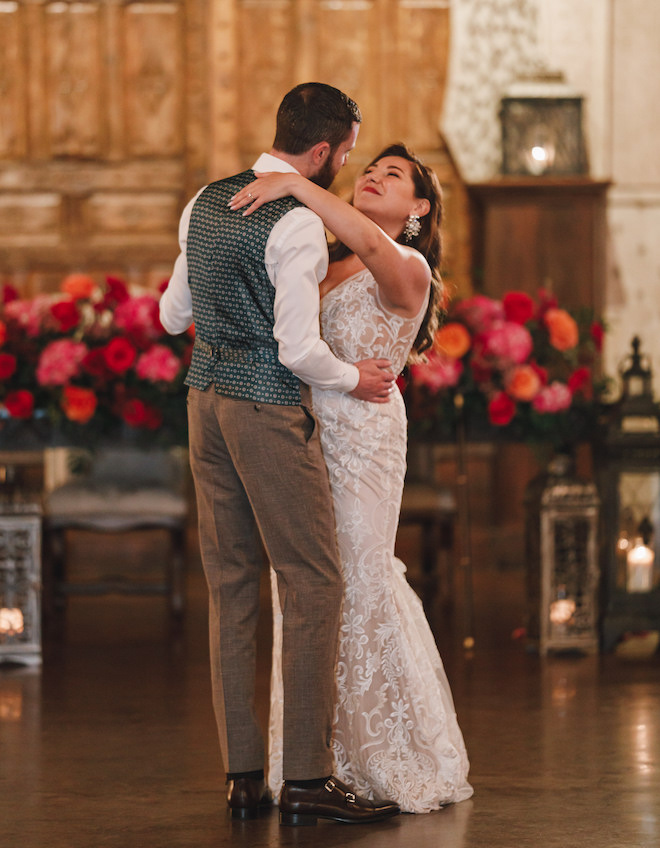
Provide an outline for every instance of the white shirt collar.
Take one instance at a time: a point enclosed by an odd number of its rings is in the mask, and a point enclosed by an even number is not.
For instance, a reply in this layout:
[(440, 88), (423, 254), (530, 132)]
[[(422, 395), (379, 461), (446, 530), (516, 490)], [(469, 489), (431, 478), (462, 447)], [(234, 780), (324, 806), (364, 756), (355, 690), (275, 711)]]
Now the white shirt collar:
[(269, 153), (262, 153), (252, 167), (252, 170), (259, 172), (286, 172), (299, 173), (295, 167), (289, 163)]

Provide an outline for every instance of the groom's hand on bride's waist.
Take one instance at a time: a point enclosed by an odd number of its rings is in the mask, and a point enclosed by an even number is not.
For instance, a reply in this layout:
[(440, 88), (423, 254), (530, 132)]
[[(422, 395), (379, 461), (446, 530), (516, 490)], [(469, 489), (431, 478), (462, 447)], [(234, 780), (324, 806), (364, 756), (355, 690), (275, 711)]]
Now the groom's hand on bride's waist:
[(354, 363), (359, 371), (359, 381), (354, 390), (349, 393), (358, 399), (375, 403), (387, 403), (395, 384), (395, 376), (391, 369), (391, 362), (386, 359), (369, 359)]

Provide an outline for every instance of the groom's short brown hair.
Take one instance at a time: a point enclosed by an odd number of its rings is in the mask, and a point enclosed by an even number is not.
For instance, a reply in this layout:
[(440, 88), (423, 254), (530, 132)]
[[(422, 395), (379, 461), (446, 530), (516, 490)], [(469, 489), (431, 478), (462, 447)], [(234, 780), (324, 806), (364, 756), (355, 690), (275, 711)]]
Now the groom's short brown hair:
[(338, 89), (323, 83), (310, 82), (298, 85), (286, 94), (278, 109), (276, 124), (276, 133), (273, 145), (275, 150), (292, 155), (297, 155), (305, 152), (320, 142), (327, 141), (333, 150), (347, 138), (354, 123), (361, 123), (362, 117), (358, 106), (352, 99)]

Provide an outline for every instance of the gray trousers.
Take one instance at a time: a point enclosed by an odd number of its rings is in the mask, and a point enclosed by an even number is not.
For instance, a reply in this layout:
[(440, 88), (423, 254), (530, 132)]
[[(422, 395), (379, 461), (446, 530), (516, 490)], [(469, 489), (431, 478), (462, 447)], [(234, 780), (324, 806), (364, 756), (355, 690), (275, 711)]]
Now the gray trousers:
[[(317, 424), (308, 406), (262, 404), (217, 394), (211, 385), (205, 392), (190, 388), (188, 398), (190, 458), (197, 499), (201, 555), (209, 591), (210, 613), (209, 621), (213, 701), (225, 767), (228, 772), (253, 771), (264, 767), (264, 738), (255, 715), (256, 632), (263, 561), (259, 533), (277, 577), (279, 598), (283, 613), (284, 777), (289, 780), (318, 778), (332, 773), (330, 743), (335, 691), (334, 670), (342, 592), (342, 580), (335, 538), (335, 523), (326, 467), (322, 456)], [(309, 390), (303, 385), (304, 401), (309, 400)]]

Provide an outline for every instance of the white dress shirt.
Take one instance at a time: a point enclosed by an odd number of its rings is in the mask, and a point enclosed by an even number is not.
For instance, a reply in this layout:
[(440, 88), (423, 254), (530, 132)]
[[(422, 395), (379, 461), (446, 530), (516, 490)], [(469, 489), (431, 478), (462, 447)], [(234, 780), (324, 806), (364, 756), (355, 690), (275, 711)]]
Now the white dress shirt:
[[(320, 218), (307, 207), (297, 207), (284, 215), (274, 226), (267, 241), (264, 260), (269, 278), (275, 289), (274, 314), (274, 336), (278, 344), (278, 357), (281, 363), (306, 384), (319, 388), (350, 392), (358, 385), (359, 373), (355, 366), (338, 360), (320, 336), (319, 319), (319, 283), (327, 275), (328, 255), (324, 227)], [(183, 332), (193, 323), (192, 298), (189, 286), (186, 252), (188, 229), (193, 205), (202, 190), (183, 209), (179, 226), (180, 253), (175, 263), (169, 284), (160, 301), (160, 320), (166, 330), (173, 335)], [(262, 154), (252, 169), (259, 172), (298, 172), (289, 163), (269, 154)]]

